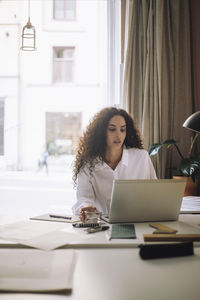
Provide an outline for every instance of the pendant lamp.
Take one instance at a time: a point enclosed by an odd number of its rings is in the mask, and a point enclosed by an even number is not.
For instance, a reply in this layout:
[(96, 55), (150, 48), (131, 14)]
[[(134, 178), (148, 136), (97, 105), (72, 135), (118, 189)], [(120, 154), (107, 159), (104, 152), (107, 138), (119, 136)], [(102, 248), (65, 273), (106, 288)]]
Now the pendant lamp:
[(22, 43), (21, 50), (28, 51), (32, 51), (36, 50), (36, 32), (35, 27), (31, 24), (30, 19), (30, 0), (28, 0), (28, 20), (27, 24), (23, 27), (22, 34)]

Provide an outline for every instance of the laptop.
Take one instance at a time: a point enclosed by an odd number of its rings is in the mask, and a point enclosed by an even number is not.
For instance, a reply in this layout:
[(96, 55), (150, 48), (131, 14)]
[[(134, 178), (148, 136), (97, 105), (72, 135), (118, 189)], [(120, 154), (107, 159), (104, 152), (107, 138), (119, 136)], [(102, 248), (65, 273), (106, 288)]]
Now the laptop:
[(178, 219), (186, 182), (186, 180), (164, 179), (157, 179), (151, 180), (114, 180), (112, 189), (109, 216), (102, 215), (103, 220), (109, 223), (131, 223), (138, 222), (161, 221), (174, 221)]

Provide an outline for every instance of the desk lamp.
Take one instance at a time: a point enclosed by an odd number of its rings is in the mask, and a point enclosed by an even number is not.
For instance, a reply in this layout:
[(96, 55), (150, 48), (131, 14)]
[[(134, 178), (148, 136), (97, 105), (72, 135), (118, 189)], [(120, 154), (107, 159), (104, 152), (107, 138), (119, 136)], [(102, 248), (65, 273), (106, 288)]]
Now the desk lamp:
[[(192, 141), (190, 149), (190, 155), (194, 144), (199, 136), (200, 136), (200, 111), (199, 111), (195, 113), (194, 113), (187, 118), (184, 123), (183, 126), (184, 127), (191, 130), (197, 132), (192, 140)], [(199, 154), (197, 155), (198, 156), (188, 160), (186, 161), (189, 161), (189, 167), (186, 163), (186, 167), (192, 170), (192, 172), (191, 176), (193, 180), (193, 182), (195, 182), (195, 178), (198, 172), (198, 176), (200, 172), (199, 167), (200, 163)]]
[(200, 132), (200, 111), (198, 111), (187, 118), (184, 123), (183, 126), (184, 127), (196, 132)]

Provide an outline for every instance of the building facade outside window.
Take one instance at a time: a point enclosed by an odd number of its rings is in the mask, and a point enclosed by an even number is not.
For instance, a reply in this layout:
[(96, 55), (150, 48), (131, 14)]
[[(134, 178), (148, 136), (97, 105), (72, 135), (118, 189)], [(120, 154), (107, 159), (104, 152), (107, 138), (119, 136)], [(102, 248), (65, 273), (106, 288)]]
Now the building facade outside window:
[(53, 82), (56, 83), (69, 83), (74, 81), (74, 67), (75, 51), (75, 47), (54, 47), (53, 50)]
[(53, 3), (53, 16), (54, 20), (70, 21), (74, 21), (76, 16), (76, 0), (54, 0)]
[(64, 155), (68, 154), (70, 155), (75, 154), (75, 150), (79, 139), (81, 135), (81, 130), (82, 112), (46, 112), (46, 148), (48, 151), (49, 155)]

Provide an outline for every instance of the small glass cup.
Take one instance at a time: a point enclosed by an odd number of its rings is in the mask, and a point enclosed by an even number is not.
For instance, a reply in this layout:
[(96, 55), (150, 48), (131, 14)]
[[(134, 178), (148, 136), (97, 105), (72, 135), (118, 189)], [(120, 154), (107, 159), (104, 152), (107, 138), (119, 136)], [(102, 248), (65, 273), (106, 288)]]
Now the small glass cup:
[(86, 223), (100, 223), (101, 219), (101, 213), (99, 212), (91, 212), (87, 211), (86, 214), (85, 224)]

